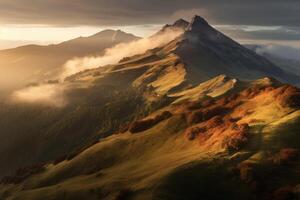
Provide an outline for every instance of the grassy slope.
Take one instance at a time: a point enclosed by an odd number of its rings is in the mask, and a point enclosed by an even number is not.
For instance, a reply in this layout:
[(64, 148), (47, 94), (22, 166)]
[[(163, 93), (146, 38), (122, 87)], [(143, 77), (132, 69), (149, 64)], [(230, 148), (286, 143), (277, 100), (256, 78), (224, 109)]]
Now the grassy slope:
[[(0, 108), (0, 117), (1, 137), (5, 139), (0, 143), (0, 176), (10, 173), (17, 168), (27, 166), (35, 163), (48, 162), (66, 154), (72, 154), (72, 152), (82, 148), (92, 143), (97, 139), (108, 136), (118, 130), (120, 125), (146, 115), (167, 103), (170, 100), (163, 94), (184, 81), (184, 68), (176, 56), (158, 55), (150, 51), (144, 55), (141, 55), (115, 65), (81, 72), (68, 78), (67, 82), (64, 83), (66, 97), (68, 104), (64, 107), (57, 108), (49, 106), (34, 104), (3, 104)], [(174, 71), (171, 69), (175, 65), (179, 66)], [(167, 80), (169, 73), (171, 78)]]
[[(1, 143), (0, 151), (1, 155), (0, 161), (1, 175), (3, 175), (16, 167), (26, 166), (33, 163), (49, 161), (67, 153), (69, 153), (113, 132), (119, 128), (120, 124), (146, 114), (160, 106), (164, 97), (156, 98), (155, 102), (147, 102), (143, 97), (139, 91), (131, 87), (131, 83), (144, 72), (144, 67), (134, 69), (111, 72), (102, 76), (92, 76), (87, 81), (77, 80), (73, 80), (68, 84), (70, 89), (66, 93), (69, 104), (61, 108), (57, 108), (49, 106), (32, 104), (2, 104), (0, 111), (0, 115), (1, 137), (4, 138)], [(50, 153), (48, 149), (54, 149)]]
[[(64, 161), (56, 165), (48, 165), (45, 171), (26, 180), (21, 184), (14, 186), (6, 185), (1, 188), (1, 195), (8, 196), (12, 199), (80, 199), (84, 198), (93, 199), (117, 199), (121, 196), (131, 199), (197, 199), (202, 198), (217, 199), (221, 196), (232, 199), (239, 199), (242, 195), (244, 199), (253, 199), (255, 194), (261, 197), (283, 186), (290, 185), (295, 186), (300, 183), (298, 169), (299, 159), (287, 165), (275, 164), (269, 160), (283, 148), (298, 148), (300, 138), (297, 134), (299, 127), (300, 112), (294, 108), (281, 105), (279, 101), (273, 96), (274, 91), (267, 91), (245, 99), (242, 104), (234, 108), (230, 115), (234, 117), (244, 116), (238, 123), (248, 122), (250, 126), (251, 138), (246, 146), (238, 151), (228, 151), (212, 137), (200, 145), (198, 140), (188, 141), (183, 133), (188, 126), (183, 113), (176, 114), (172, 117), (145, 131), (135, 134), (128, 133), (113, 135), (103, 140), (86, 150), (70, 161)], [(253, 178), (264, 192), (253, 189), (253, 182), (246, 182), (236, 170), (241, 163), (250, 163), (255, 175)]]

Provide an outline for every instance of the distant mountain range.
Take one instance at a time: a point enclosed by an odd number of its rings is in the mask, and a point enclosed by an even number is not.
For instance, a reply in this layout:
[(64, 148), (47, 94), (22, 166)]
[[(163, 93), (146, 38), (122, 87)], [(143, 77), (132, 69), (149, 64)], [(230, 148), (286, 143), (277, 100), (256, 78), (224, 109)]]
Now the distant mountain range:
[(61, 74), (62, 67), (65, 62), (75, 57), (94, 56), (100, 55), (104, 53), (103, 50), (120, 43), (124, 43), (139, 39), (139, 37), (121, 31), (105, 30), (88, 37), (81, 37), (66, 41), (59, 44), (45, 46), (35, 45), (27, 45), (12, 49), (0, 50), (0, 91), (10, 87), (14, 88), (16, 87), (20, 87), (33, 82), (55, 79), (60, 72)]
[[(14, 102), (7, 98), (0, 106), (0, 174), (3, 178), (0, 184), (0, 198), (13, 200), (26, 199), (42, 200), (47, 199), (60, 200), (93, 199), (116, 200), (132, 199), (136, 200), (225, 199), (291, 199), (300, 197), (299, 149), (300, 113), (300, 90), (291, 84), (299, 84), (300, 80), (298, 75), (275, 65), (266, 58), (232, 40), (211, 26), (201, 16), (195, 16), (191, 22), (181, 19), (170, 25), (165, 26), (155, 35), (174, 30), (181, 29), (182, 33), (172, 41), (138, 55), (124, 58), (118, 63), (86, 70), (67, 77), (64, 82), (51, 84), (30, 86), (21, 94), (38, 95), (44, 91), (54, 94), (57, 90), (66, 103), (57, 107), (41, 102)], [(111, 40), (116, 32), (109, 32), (105, 40)], [(49, 97), (55, 104), (58, 99), (54, 95)], [(130, 40), (137, 39), (129, 35)]]
[[(291, 48), (284, 47), (280, 46), (277, 47), (282, 53), (286, 54), (294, 52), (292, 56), (280, 55), (278, 55), (280, 52), (275, 53), (270, 50), (268, 50), (268, 45), (244, 45), (248, 48), (252, 50), (265, 57), (271, 61), (283, 70), (290, 72), (288, 73), (293, 73), (297, 75), (298, 76), (300, 76), (300, 57), (296, 58), (295, 55), (297, 52), (299, 55), (300, 51), (298, 49), (298, 51)], [(285, 52), (285, 50), (288, 50), (288, 52)], [(272, 45), (275, 47), (276, 48), (276, 45)]]

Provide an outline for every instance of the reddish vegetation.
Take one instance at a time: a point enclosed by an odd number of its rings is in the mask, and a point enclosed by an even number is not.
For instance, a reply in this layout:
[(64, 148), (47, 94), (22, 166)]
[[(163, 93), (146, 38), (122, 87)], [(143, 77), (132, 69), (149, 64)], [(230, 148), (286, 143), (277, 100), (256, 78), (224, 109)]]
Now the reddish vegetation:
[(283, 148), (285, 149), (281, 149), (276, 155), (271, 158), (271, 159), (273, 162), (274, 163), (280, 165), (280, 164), (284, 164), (289, 163), (289, 162), (294, 160), (298, 155), (298, 151), (297, 149), (289, 148)]
[(249, 138), (249, 128), (248, 124), (237, 124), (235, 120), (239, 120), (226, 117), (221, 117), (221, 115), (216, 115), (210, 119), (186, 129), (185, 133), (185, 137), (189, 140), (195, 140), (197, 137), (201, 143), (209, 140), (209, 137), (214, 138), (211, 142), (216, 144), (217, 141), (220, 145), (224, 148), (230, 151), (235, 151), (240, 149), (248, 142)]
[(209, 99), (204, 100), (202, 101), (198, 101), (185, 103), (185, 105), (188, 111), (189, 110), (194, 110), (202, 108), (206, 108), (210, 106), (214, 105), (215, 102), (214, 99), (209, 98)]
[[(244, 103), (245, 100), (248, 100), (263, 92), (269, 92), (273, 90), (273, 87), (262, 87), (254, 86), (249, 88), (248, 88), (241, 92), (229, 95), (230, 96), (223, 97), (216, 101), (210, 99), (203, 102), (195, 102), (187, 104), (185, 109), (181, 108), (181, 111), (186, 112), (186, 117), (188, 125), (191, 125), (203, 122), (208, 120), (216, 116), (225, 116), (229, 114), (231, 112), (238, 106)], [(244, 111), (247, 112), (249, 111)]]
[(206, 122), (206, 125), (207, 129), (212, 129), (223, 124), (224, 122), (221, 116), (216, 116), (212, 118)]
[(199, 134), (204, 133), (206, 132), (206, 128), (202, 127), (191, 127), (187, 129), (185, 133), (185, 135), (188, 140), (192, 140), (196, 139), (199, 135)]
[(186, 119), (187, 119), (187, 123), (190, 125), (202, 122), (203, 120), (203, 114), (202, 110), (198, 110), (187, 114)]
[[(202, 142), (208, 140), (210, 137), (213, 138), (209, 143), (215, 144), (219, 143), (222, 147), (230, 151), (234, 151), (239, 150), (242, 146), (248, 142), (249, 136), (249, 128), (248, 124), (236, 124), (241, 118), (231, 118), (230, 113), (238, 106), (242, 104), (244, 100), (254, 96), (261, 91), (257, 88), (254, 88), (246, 90), (240, 94), (233, 94), (229, 96), (221, 98), (213, 103), (208, 103), (206, 107), (202, 106), (193, 106), (199, 108), (195, 110), (189, 110), (193, 108), (190, 104), (187, 109), (186, 116), (187, 124), (192, 126), (186, 130), (185, 135), (188, 140), (193, 140), (197, 138)], [(199, 105), (199, 103), (195, 105)]]
[(262, 89), (261, 89), (257, 87), (254, 87), (246, 89), (245, 90), (238, 94), (232, 94), (226, 97), (224, 97), (216, 101), (210, 100), (201, 103), (199, 102), (195, 102), (191, 104), (187, 105), (187, 123), (190, 125), (200, 123), (210, 119), (216, 116), (224, 116), (228, 114), (232, 111), (238, 106), (242, 104), (246, 99), (252, 98), (262, 92)]
[(282, 106), (289, 106), (291, 107), (300, 106), (300, 92), (298, 88), (289, 85), (285, 85), (285, 86), (280, 87), (275, 90), (274, 92), (274, 96), (278, 99)]
[(243, 124), (239, 125), (235, 123), (234, 122), (231, 126), (230, 135), (224, 138), (223, 142), (223, 146), (230, 151), (235, 151), (241, 149), (242, 146), (248, 142), (249, 138), (249, 128), (248, 124)]
[(201, 103), (202, 107), (207, 107), (212, 105), (216, 102), (212, 99), (208, 99), (206, 100)]
[(210, 119), (216, 116), (222, 116), (228, 113), (229, 109), (225, 107), (219, 106), (216, 106), (207, 108), (201, 109), (199, 109), (195, 111), (191, 112), (187, 114), (187, 123), (190, 125), (198, 123), (209, 120)]
[(248, 88), (241, 92), (241, 95), (248, 98), (252, 98), (259, 94), (261, 91), (261, 89), (259, 87), (255, 86), (254, 87)]
[(251, 123), (259, 123), (264, 122), (264, 120), (258, 119), (252, 119), (248, 122)]
[[(210, 142), (212, 144), (216, 144), (216, 141), (220, 141), (223, 147), (231, 151), (239, 150), (242, 146), (248, 142), (249, 138), (249, 128), (248, 124), (238, 124), (240, 117), (231, 118), (230, 114), (234, 111), (236, 107), (240, 106), (246, 101), (259, 95), (267, 93), (270, 97), (274, 97), (274, 101), (278, 101), (284, 106), (296, 106), (300, 105), (300, 91), (296, 88), (289, 85), (278, 87), (259, 85), (254, 85), (238, 93), (232, 94), (214, 101), (210, 99), (204, 102), (199, 101), (199, 102), (188, 103), (185, 108), (181, 107), (180, 111), (185, 113), (187, 125), (192, 127), (187, 128), (185, 135), (188, 140), (193, 140), (197, 138), (208, 140), (210, 137), (213, 138)], [(245, 109), (240, 109), (239, 112), (240, 116), (245, 116), (251, 114), (253, 111), (249, 108)], [(278, 162), (282, 162), (287, 158), (282, 154), (291, 154), (291, 152), (282, 152)], [(251, 122), (259, 123), (261, 121), (253, 119)]]
[(35, 174), (42, 172), (44, 169), (44, 164), (38, 164), (36, 165), (35, 165), (18, 169), (13, 176), (9, 176), (3, 177), (0, 183), (5, 184), (16, 184), (20, 183), (29, 177)]
[[(291, 86), (263, 86), (259, 85), (246, 89), (239, 93), (208, 102), (205, 107), (201, 102), (188, 103), (185, 108), (182, 106), (180, 110), (185, 115), (188, 127), (185, 132), (185, 137), (189, 140), (198, 140), (203, 148), (217, 148), (221, 146), (229, 151), (236, 151), (241, 149), (244, 145), (248, 143), (250, 137), (249, 124), (239, 124), (241, 118), (254, 112), (251, 106), (248, 103), (244, 108), (242, 104), (259, 95), (263, 95), (256, 99), (259, 100), (265, 97), (279, 103), (283, 106), (293, 107), (300, 106), (300, 90)], [(286, 148), (281, 150), (264, 163), (251, 163), (243, 162), (239, 164), (237, 168), (240, 179), (248, 185), (258, 197), (264, 197), (268, 199), (288, 200), (293, 198), (293, 187), (283, 187), (272, 192), (278, 186), (269, 183), (273, 175), (281, 171), (283, 167), (289, 167), (290, 165), (282, 166), (291, 163), (300, 155), (298, 149)], [(263, 121), (256, 119), (252, 119), (249, 123), (258, 123)], [(234, 117), (232, 119), (231, 112)], [(239, 106), (239, 109), (234, 109)]]
[(129, 128), (129, 131), (132, 133), (136, 133), (144, 131), (152, 127), (162, 121), (171, 117), (173, 115), (170, 112), (166, 111), (164, 111), (164, 112), (158, 115), (153, 118), (144, 119), (139, 121), (136, 121), (131, 124)]
[(130, 124), (129, 123), (125, 123), (120, 125), (118, 133), (123, 133), (127, 132), (130, 127)]
[(217, 104), (223, 106), (225, 106), (233, 108), (236, 103), (239, 102), (240, 99), (239, 96), (240, 98), (239, 94), (231, 94), (231, 95), (224, 97), (217, 101)]

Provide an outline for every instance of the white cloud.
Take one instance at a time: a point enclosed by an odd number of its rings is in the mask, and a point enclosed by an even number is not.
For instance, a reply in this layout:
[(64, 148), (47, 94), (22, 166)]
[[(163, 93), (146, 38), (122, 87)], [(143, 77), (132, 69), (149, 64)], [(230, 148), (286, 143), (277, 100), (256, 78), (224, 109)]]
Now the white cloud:
[(44, 104), (46, 105), (58, 107), (64, 106), (66, 103), (64, 92), (64, 88), (62, 85), (58, 84), (45, 84), (41, 85), (28, 87), (20, 90), (15, 91), (11, 96), (12, 103), (13, 102), (36, 103)]
[(114, 64), (118, 62), (123, 58), (132, 56), (146, 52), (148, 49), (152, 49), (158, 47), (167, 43), (173, 40), (180, 35), (184, 31), (181, 29), (172, 30), (166, 31), (161, 34), (156, 35), (152, 37), (145, 38), (135, 41), (129, 43), (125, 43), (119, 44), (111, 48), (105, 50), (104, 56), (96, 57), (89, 57), (77, 58), (67, 61), (64, 67), (64, 71), (61, 77), (62, 79), (66, 77), (84, 70), (98, 67), (110, 64)]
[(293, 47), (289, 46), (279, 45), (270, 44), (268, 45), (263, 45), (256, 49), (257, 53), (261, 54), (266, 53), (277, 56), (282, 58), (295, 60), (300, 61), (300, 48)]

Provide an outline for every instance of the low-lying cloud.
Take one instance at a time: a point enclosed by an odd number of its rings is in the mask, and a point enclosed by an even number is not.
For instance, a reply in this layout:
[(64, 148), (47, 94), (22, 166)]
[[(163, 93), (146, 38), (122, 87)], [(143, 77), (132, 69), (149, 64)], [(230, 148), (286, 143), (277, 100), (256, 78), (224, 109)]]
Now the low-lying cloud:
[(265, 53), (276, 56), (277, 57), (293, 60), (300, 61), (300, 48), (293, 47), (280, 45), (275, 45), (271, 44), (269, 45), (265, 45), (259, 46), (256, 50), (257, 53), (261, 54), (265, 54)]
[(37, 103), (46, 105), (50, 106), (61, 107), (67, 104), (64, 93), (64, 86), (63, 86), (59, 84), (42, 84), (44, 85), (33, 86), (27, 87), (23, 89), (15, 91), (11, 96), (11, 98), (12, 102), (19, 103), (19, 102), (28, 103)]
[(123, 58), (145, 53), (148, 49), (152, 49), (168, 43), (173, 40), (181, 34), (183, 33), (183, 29), (170, 29), (158, 34), (153, 36), (128, 43), (122, 43), (115, 46), (111, 48), (106, 49), (104, 55), (99, 57), (89, 57), (77, 58), (67, 61), (64, 67), (64, 71), (61, 77), (63, 79), (66, 77), (84, 70), (98, 67), (103, 66), (110, 64), (114, 64), (118, 62)]
[[(111, 48), (105, 50), (105, 55), (98, 57), (89, 57), (77, 58), (67, 61), (64, 67), (63, 73), (62, 73), (60, 78), (64, 79), (66, 77), (87, 69), (95, 68), (106, 65), (110, 64), (114, 64), (118, 62), (123, 58), (132, 56), (146, 52), (147, 50), (155, 48), (163, 45), (173, 40), (180, 35), (184, 31), (181, 29), (169, 29), (151, 37), (142, 39), (128, 43), (119, 44)], [(12, 102), (33, 103), (37, 103), (49, 106), (61, 107), (67, 105), (67, 100), (65, 94), (65, 89), (63, 82), (58, 84), (42, 84), (40, 85), (27, 87), (23, 89), (15, 91), (11, 96)]]

